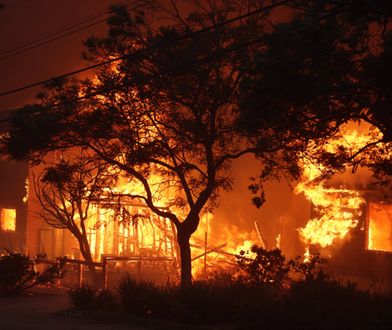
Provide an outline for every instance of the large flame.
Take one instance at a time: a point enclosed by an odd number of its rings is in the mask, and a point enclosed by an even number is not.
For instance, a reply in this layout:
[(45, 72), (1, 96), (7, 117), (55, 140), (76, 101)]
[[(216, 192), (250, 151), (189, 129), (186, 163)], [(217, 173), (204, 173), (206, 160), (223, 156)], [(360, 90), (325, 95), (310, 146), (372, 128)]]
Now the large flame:
[[(303, 193), (313, 206), (315, 215), (309, 220), (305, 227), (299, 229), (300, 237), (307, 245), (312, 244), (318, 245), (322, 247), (327, 247), (340, 240), (347, 238), (347, 235), (351, 229), (356, 227), (362, 213), (362, 207), (364, 200), (356, 190), (344, 188), (335, 188), (327, 187), (327, 181), (324, 176), (326, 168), (321, 164), (304, 157), (302, 164), (303, 169), (301, 182), (295, 188), (295, 193)], [(343, 148), (349, 155), (353, 157), (363, 148), (373, 142), (378, 140), (383, 136), (380, 132), (373, 129), (368, 130), (362, 133), (346, 124), (340, 131), (339, 137), (320, 147), (313, 145), (310, 146), (317, 152), (327, 151), (325, 152), (334, 153)]]
[(337, 240), (345, 238), (350, 229), (354, 228), (358, 223), (359, 218), (361, 215), (361, 206), (364, 201), (355, 190), (341, 189), (326, 188), (323, 184), (315, 185), (308, 185), (302, 184), (297, 187), (297, 192), (303, 192), (307, 198), (311, 201), (315, 208), (317, 216), (309, 220), (305, 227), (299, 229), (301, 237), (307, 244), (317, 244), (323, 247), (331, 245)]

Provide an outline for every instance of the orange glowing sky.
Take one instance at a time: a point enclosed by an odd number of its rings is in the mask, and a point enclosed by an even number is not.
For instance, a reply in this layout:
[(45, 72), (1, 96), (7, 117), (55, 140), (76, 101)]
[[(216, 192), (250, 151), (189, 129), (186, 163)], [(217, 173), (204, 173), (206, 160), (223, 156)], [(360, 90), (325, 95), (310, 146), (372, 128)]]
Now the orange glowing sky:
[[(117, 3), (112, 0), (66, 0), (37, 0), (33, 1), (23, 0), (0, 0), (4, 7), (0, 12), (0, 53), (14, 45), (60, 27), (71, 24), (92, 14), (105, 10), (112, 3)], [(9, 58), (0, 60), (0, 92), (2, 92), (42, 80), (71, 71), (86, 65), (79, 55), (82, 49), (82, 41), (92, 34), (104, 34), (107, 24), (102, 23), (79, 32)], [(40, 88), (35, 88), (0, 98), (0, 112), (1, 112), (33, 100)]]

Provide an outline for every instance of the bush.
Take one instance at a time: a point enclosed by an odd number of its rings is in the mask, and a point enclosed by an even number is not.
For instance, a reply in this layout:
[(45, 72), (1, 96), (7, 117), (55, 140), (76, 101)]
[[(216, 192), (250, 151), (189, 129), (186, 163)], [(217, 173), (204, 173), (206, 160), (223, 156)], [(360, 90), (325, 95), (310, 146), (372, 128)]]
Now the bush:
[(289, 273), (292, 268), (291, 261), (287, 262), (280, 249), (267, 250), (254, 245), (251, 250), (255, 255), (254, 259), (245, 256), (245, 252), (243, 250), (237, 258), (238, 267), (245, 273), (239, 278), (247, 285), (268, 285), (282, 288), (288, 286), (289, 278)]
[(76, 309), (84, 310), (93, 308), (95, 306), (96, 290), (87, 285), (84, 285), (79, 288), (69, 290), (69, 295), (73, 304)]
[(254, 245), (251, 250), (255, 257), (248, 257), (244, 251), (237, 255), (237, 262), (239, 269), (243, 272), (236, 278), (245, 285), (258, 286), (269, 286), (278, 289), (288, 289), (292, 283), (303, 280), (307, 281), (316, 279), (325, 276), (323, 265), (327, 262), (317, 254), (310, 256), (306, 262), (299, 256), (293, 259), (286, 259), (279, 249), (267, 250)]
[(116, 298), (112, 292), (108, 290), (95, 289), (88, 285), (84, 285), (79, 288), (72, 289), (68, 292), (72, 302), (75, 309), (82, 310), (94, 309), (105, 310), (114, 310), (117, 305)]
[(354, 284), (350, 283), (344, 284), (327, 276), (321, 276), (317, 278), (296, 282), (291, 286), (290, 290), (281, 305), (280, 319), (285, 320), (283, 324), (292, 324), (301, 325), (303, 328), (324, 329), (327, 324), (329, 329), (368, 329), (369, 325), (372, 321), (371, 308), (373, 299), (369, 293), (358, 290)]
[(223, 286), (214, 281), (214, 284), (206, 282), (195, 282), (193, 286), (181, 292), (179, 309), (178, 311), (181, 321), (188, 323), (210, 323), (225, 322), (231, 319), (235, 311), (232, 297), (229, 298), (227, 293), (230, 289), (230, 286)]
[(63, 264), (59, 262), (46, 268), (43, 272), (36, 272), (34, 269), (35, 259), (31, 259), (29, 256), (19, 253), (8, 252), (6, 255), (0, 256), (0, 295), (5, 296), (19, 294), (24, 291), (37, 285), (42, 285), (52, 283), (62, 275), (62, 270)]
[(95, 297), (94, 306), (99, 309), (109, 310), (114, 309), (117, 305), (116, 298), (113, 293), (109, 290), (99, 290), (96, 293)]
[(122, 279), (118, 288), (118, 291), (120, 295), (121, 303), (124, 312), (131, 315), (154, 317), (167, 317), (171, 312), (174, 299), (173, 295), (177, 297), (177, 289), (166, 286), (168, 287), (158, 287), (149, 282), (137, 281), (131, 278), (128, 273), (128, 275)]
[(138, 282), (128, 276), (123, 279), (118, 289), (121, 299), (121, 304), (124, 312), (131, 315), (155, 318), (171, 318), (189, 324), (215, 324), (217, 323), (222, 324), (232, 322), (262, 314), (266, 314), (274, 303), (276, 299), (274, 288), (267, 287), (253, 287), (232, 279), (227, 273), (222, 274), (215, 273), (212, 282), (195, 282), (192, 287), (185, 290), (176, 286), (156, 287), (152, 283)]
[(211, 282), (196, 282), (186, 290), (182, 290), (178, 287), (156, 287), (152, 283), (138, 282), (128, 276), (123, 279), (118, 289), (121, 299), (123, 311), (131, 315), (153, 318), (166, 318), (189, 324), (216, 324), (220, 325), (229, 324), (234, 325), (239, 329), (342, 329), (378, 329), (391, 320), (390, 313), (391, 299), (376, 298), (365, 292), (360, 291), (351, 283), (345, 285), (328, 277), (323, 272), (314, 272), (315, 266), (304, 265), (298, 271), (306, 278), (296, 281), (292, 281), (287, 289), (282, 290), (274, 285), (255, 285), (251, 282), (236, 279), (226, 273), (220, 274), (215, 272)]

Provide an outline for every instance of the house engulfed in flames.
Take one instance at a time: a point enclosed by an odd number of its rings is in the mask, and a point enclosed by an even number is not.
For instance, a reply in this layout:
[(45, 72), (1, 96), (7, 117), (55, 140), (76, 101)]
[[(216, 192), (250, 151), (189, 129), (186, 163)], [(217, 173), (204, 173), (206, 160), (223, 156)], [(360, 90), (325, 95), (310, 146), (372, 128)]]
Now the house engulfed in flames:
[[(101, 260), (102, 256), (119, 256), (166, 257), (174, 258), (176, 254), (175, 233), (173, 226), (167, 220), (153, 214), (144, 206), (123, 202), (120, 206), (116, 205), (111, 208), (106, 204), (102, 208), (98, 203), (92, 207), (91, 214), (85, 224), (87, 228), (88, 239), (90, 246), (93, 259), (97, 261)], [(36, 222), (35, 228), (27, 227), (37, 233), (26, 239), (27, 246), (31, 249), (35, 247), (35, 252), (47, 254), (51, 258), (58, 256), (66, 256), (77, 259), (82, 258), (80, 254), (78, 243), (74, 237), (66, 230), (53, 228), (41, 220), (36, 218), (30, 222)]]
[[(323, 177), (323, 165), (305, 160), (302, 180), (296, 187), (296, 193), (302, 193), (311, 203), (310, 220), (302, 227), (298, 229), (300, 237), (305, 246), (305, 257), (317, 252), (329, 258), (333, 268), (340, 274), (359, 280), (364, 277), (376, 282), (381, 282), (392, 277), (392, 198), (390, 189), (386, 186), (372, 185), (371, 172), (363, 168), (356, 171), (345, 172), (327, 179)], [(361, 128), (367, 132), (361, 133), (351, 127), (345, 127), (339, 139), (322, 147), (324, 151), (335, 152), (338, 148), (345, 147), (352, 155), (356, 155), (358, 150), (364, 147), (382, 139), (382, 134), (378, 131), (365, 126)], [(392, 288), (392, 282), (388, 279), (388, 283), (382, 284)], [(389, 161), (391, 155), (386, 155)]]
[[(156, 276), (167, 276), (168, 272), (174, 273), (177, 269), (177, 263), (178, 247), (176, 243), (176, 232), (173, 224), (167, 219), (158, 216), (152, 212), (144, 205), (135, 203), (132, 199), (123, 198), (115, 201), (104, 197), (95, 201), (89, 206), (88, 217), (84, 223), (87, 231), (87, 238), (94, 262), (100, 262), (106, 259), (117, 261), (113, 264), (122, 267), (135, 268), (137, 263), (143, 262), (144, 274), (156, 272)], [(40, 216), (41, 206), (37, 199), (35, 190), (29, 187), (27, 203), (27, 226), (26, 249), (30, 255), (44, 254), (50, 259), (54, 259), (59, 256), (65, 256), (70, 259), (84, 260), (78, 242), (68, 229), (52, 227)], [(36, 173), (30, 171), (30, 182), (34, 182)]]
[[(308, 221), (293, 234), (301, 241), (306, 254), (320, 252), (325, 255), (334, 257), (341, 262), (336, 266), (340, 270), (352, 260), (363, 267), (364, 259), (373, 270), (380, 269), (379, 264), (388, 258), (389, 265), (392, 254), (392, 206), (390, 193), (375, 186), (349, 184), (343, 180), (339, 183), (335, 181), (318, 179), (319, 164), (304, 163), (304, 176), (295, 189), (295, 194), (302, 194), (309, 200), (311, 210)], [(96, 202), (91, 211), (91, 216), (87, 222), (88, 238), (94, 260), (100, 261), (103, 256), (130, 257), (154, 261), (164, 260), (165, 266), (170, 260), (170, 267), (178, 270), (178, 249), (175, 229), (172, 223), (155, 215), (145, 206), (124, 200), (120, 205)], [(20, 170), (15, 172), (16, 165), (2, 162), (1, 171), (3, 186), (0, 196), (1, 215), (0, 220), (0, 249), (24, 251), (31, 255), (45, 253), (50, 258), (65, 256), (77, 259), (81, 257), (77, 241), (67, 230), (52, 228), (39, 215), (39, 205), (33, 196), (32, 188), (26, 185), (28, 166), (18, 165)], [(208, 223), (204, 233), (192, 243), (194, 248), (199, 249), (193, 257), (204, 264), (204, 277), (206, 273), (207, 253), (210, 267), (215, 255), (226, 256), (235, 253), (235, 249), (228, 249), (236, 245), (240, 247), (243, 242), (218, 242), (224, 244), (212, 245), (207, 240)], [(344, 136), (347, 143), (360, 140), (356, 134), (351, 134), (351, 138)], [(263, 245), (262, 233), (257, 232), (261, 242), (253, 240), (254, 244)], [(17, 193), (10, 193), (10, 186), (17, 186)], [(290, 255), (294, 252), (283, 249), (284, 254)], [(11, 173), (17, 173), (18, 178), (13, 178)], [(354, 273), (357, 271), (352, 269), (345, 273)], [(151, 262), (152, 268), (156, 267), (157, 263)], [(378, 267), (371, 267), (376, 262)]]

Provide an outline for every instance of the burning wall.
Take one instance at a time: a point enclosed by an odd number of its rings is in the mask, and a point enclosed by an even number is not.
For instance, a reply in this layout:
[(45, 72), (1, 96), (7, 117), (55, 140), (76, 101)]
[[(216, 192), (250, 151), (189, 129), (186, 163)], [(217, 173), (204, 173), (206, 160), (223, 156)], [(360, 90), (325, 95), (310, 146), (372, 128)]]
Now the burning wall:
[(379, 251), (392, 252), (392, 204), (378, 203), (372, 202), (368, 204), (367, 221), (367, 250)]
[(26, 195), (25, 182), (27, 175), (27, 165), (22, 163), (12, 162), (0, 160), (0, 243), (0, 253), (5, 250), (23, 251), (25, 247), (26, 215), (26, 205), (23, 201), (23, 197)]

